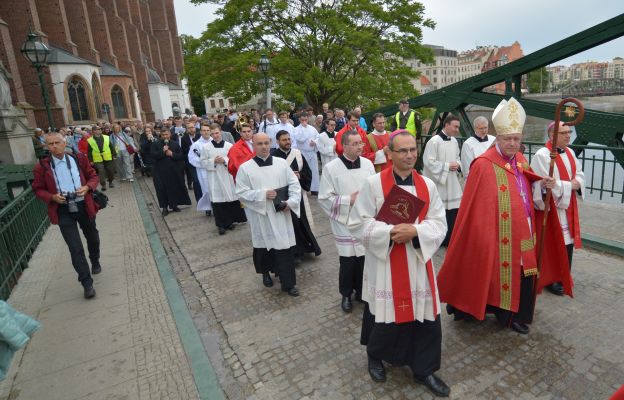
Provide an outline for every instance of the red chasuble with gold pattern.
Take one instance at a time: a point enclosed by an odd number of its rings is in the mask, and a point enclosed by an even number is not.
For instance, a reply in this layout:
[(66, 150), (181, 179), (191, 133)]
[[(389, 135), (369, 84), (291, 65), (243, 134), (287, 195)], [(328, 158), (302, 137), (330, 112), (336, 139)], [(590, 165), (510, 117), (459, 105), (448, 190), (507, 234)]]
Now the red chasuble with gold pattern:
[[(440, 300), (481, 320), (485, 317), (486, 304), (514, 312), (518, 312), (521, 277), (535, 275), (537, 271), (537, 248), (536, 223), (529, 183), (542, 179), (533, 173), (521, 152), (515, 156), (520, 174), (518, 178), (509, 163), (492, 147), (472, 163), (470, 174), (461, 202), (452, 238), (438, 277)], [(539, 289), (555, 281), (562, 281), (566, 293), (571, 294), (572, 282), (567, 264), (567, 255), (562, 236), (555, 235), (546, 241), (548, 255), (542, 266), (542, 276), (549, 276), (550, 283), (540, 278), (538, 285)], [(555, 218), (549, 217), (547, 233), (561, 229), (554, 211)], [(527, 188), (530, 193), (523, 193), (530, 203), (530, 207), (526, 208), (519, 187)], [(524, 179), (522, 186), (516, 183), (518, 179)], [(529, 227), (528, 218), (532, 221)], [(527, 219), (527, 210), (530, 215)]]

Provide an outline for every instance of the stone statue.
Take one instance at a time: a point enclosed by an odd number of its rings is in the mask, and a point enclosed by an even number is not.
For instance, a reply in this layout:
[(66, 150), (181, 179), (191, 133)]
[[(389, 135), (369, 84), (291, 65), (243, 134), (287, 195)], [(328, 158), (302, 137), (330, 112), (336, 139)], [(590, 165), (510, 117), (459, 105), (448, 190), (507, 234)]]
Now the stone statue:
[(8, 72), (0, 60), (0, 109), (7, 109), (11, 108), (12, 103), (12, 99), (10, 90), (10, 86), (8, 80), (10, 77)]

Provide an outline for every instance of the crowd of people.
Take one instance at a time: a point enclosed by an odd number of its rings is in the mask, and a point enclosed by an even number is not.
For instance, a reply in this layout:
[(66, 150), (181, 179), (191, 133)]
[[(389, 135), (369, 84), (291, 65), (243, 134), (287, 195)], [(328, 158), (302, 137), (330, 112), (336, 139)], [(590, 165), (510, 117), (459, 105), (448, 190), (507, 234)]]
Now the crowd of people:
[[(580, 247), (577, 198), (584, 195), (584, 175), (574, 153), (568, 149), (570, 128), (561, 123), (557, 143), (552, 142), (554, 123), (547, 128), (550, 138), (529, 164), (520, 150), (525, 114), (519, 102), (512, 98), (496, 107), (491, 120), (497, 135), (488, 135), (490, 122), (485, 116), (474, 119), (472, 135), (459, 148), (460, 119), (450, 114), (421, 152), (421, 123), (419, 114), (402, 100), (395, 115), (388, 119), (382, 114), (374, 114), (370, 121), (363, 120), (359, 106), (349, 112), (324, 106), (317, 116), (311, 110), (250, 112), (219, 114), (205, 119), (194, 116), (172, 118), (152, 124), (104, 124), (64, 129), (45, 135), (39, 129), (32, 138), (41, 161), (35, 168), (34, 193), (49, 205), (50, 221), (59, 224), (72, 255), (72, 262), (88, 298), (95, 296), (91, 274), (101, 272), (92, 190), (113, 188), (115, 180), (133, 181), (135, 169), (153, 180), (162, 217), (192, 203), (188, 192), (195, 196), (197, 210), (213, 220), (220, 236), (240, 223), (250, 223), (253, 264), (265, 287), (272, 287), (278, 277), (282, 291), (295, 298), (300, 295), (294, 267), (305, 260), (305, 254), (322, 255), (315, 235), (309, 196), (317, 196), (319, 205), (329, 219), (339, 257), (338, 288), (344, 313), (353, 312), (353, 300), (364, 303), (360, 343), (367, 348), (369, 376), (378, 383), (387, 380), (383, 362), (410, 367), (415, 380), (439, 396), (449, 396), (450, 388), (433, 373), (441, 368), (441, 303), (455, 320), (483, 320), (488, 312), (494, 314), (501, 325), (526, 335), (533, 318), (536, 294), (545, 288), (557, 295), (572, 294), (571, 267), (573, 248)], [(441, 246), (447, 247), (443, 265), (436, 277), (432, 259)], [(91, 272), (78, 237), (77, 223), (87, 238)], [(547, 238), (550, 250), (541, 257), (536, 249), (541, 234)], [(558, 152), (554, 178), (547, 175), (552, 151)], [(69, 207), (68, 193), (75, 193), (79, 208)], [(550, 214), (544, 201), (547, 191), (552, 193)], [(422, 176), (415, 168), (418, 157), (422, 158)]]

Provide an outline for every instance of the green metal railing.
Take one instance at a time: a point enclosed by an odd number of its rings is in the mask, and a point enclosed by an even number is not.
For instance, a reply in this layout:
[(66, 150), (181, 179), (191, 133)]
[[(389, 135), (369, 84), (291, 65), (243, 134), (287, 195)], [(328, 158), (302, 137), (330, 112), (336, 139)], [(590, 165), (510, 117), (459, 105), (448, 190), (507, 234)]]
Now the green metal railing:
[(28, 262), (40, 241), (49, 223), (47, 215), (47, 206), (41, 201), (36, 198), (32, 189), (28, 188), (15, 197), (8, 205), (0, 210), (0, 300), (7, 300), (23, 271), (28, 267)]
[[(585, 183), (586, 193), (597, 196), (597, 200), (607, 200), (618, 201), (624, 205), (624, 172), (618, 160), (624, 158), (624, 148), (590, 145), (578, 145), (574, 144), (570, 146), (576, 153), (585, 174)], [(523, 142), (525, 149), (524, 153), (530, 162), (533, 156), (539, 148), (543, 147), (544, 143), (528, 141)], [(460, 147), (467, 138), (461, 137), (457, 137)], [(432, 136), (423, 136), (423, 149), (426, 142)]]

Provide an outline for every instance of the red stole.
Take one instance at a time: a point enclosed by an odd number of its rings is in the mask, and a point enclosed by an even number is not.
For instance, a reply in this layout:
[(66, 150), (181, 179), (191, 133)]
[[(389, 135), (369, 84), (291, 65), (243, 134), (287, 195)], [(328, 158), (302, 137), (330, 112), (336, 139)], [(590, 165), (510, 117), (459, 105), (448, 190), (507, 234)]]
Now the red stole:
[[(397, 324), (414, 321), (414, 311), (408, 265), (407, 251), (405, 243), (394, 243), (390, 255), (390, 264), (392, 280), (393, 301), (395, 314), (395, 321)], [(427, 215), (429, 203), (429, 193), (425, 180), (414, 170), (412, 174), (413, 181), (418, 197), (423, 200), (425, 204), (418, 217), (418, 221), (423, 221)], [(393, 168), (387, 168), (380, 173), (383, 194), (385, 198), (396, 183), (393, 174)], [(433, 266), (431, 260), (426, 260), (426, 266), (427, 274), (432, 296), (434, 318), (437, 314), (436, 293)]]
[[(574, 189), (571, 194), (570, 205), (566, 210), (566, 214), (568, 222), (568, 226), (570, 231), (570, 236), (574, 239), (574, 248), (581, 248), (582, 246), (580, 234), (580, 227), (577, 200)], [(562, 158), (561, 154), (558, 154), (555, 161), (559, 174), (560, 180), (570, 182), (576, 175), (576, 163), (570, 149), (566, 147), (565, 150), (567, 156), (571, 167), (571, 171), (572, 179), (569, 175)], [(552, 142), (548, 141), (545, 145), (548, 150), (552, 151)]]
[(255, 151), (251, 151), (248, 146), (248, 145), (243, 139), (239, 139), (230, 149), (228, 152), (228, 156), (229, 160), (228, 165), (228, 170), (235, 181), (238, 170), (243, 163), (249, 160), (255, 156)]

